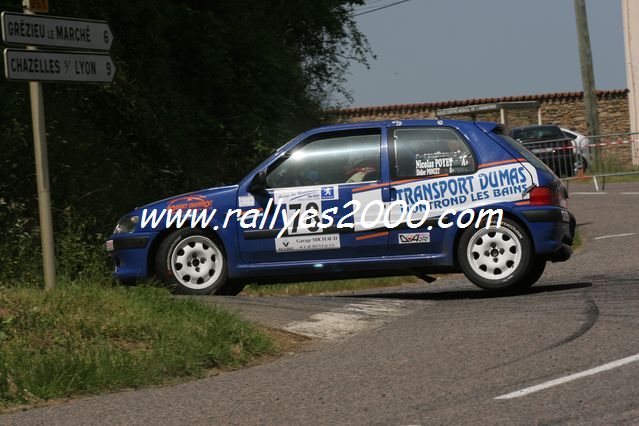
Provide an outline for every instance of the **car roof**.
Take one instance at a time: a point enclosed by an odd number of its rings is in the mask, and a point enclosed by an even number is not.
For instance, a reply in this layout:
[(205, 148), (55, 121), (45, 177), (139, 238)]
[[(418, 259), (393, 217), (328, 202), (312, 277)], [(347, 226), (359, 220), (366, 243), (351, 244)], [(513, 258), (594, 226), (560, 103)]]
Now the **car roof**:
[(499, 123), (491, 122), (476, 122), (463, 120), (431, 119), (399, 119), (395, 120), (387, 120), (369, 121), (353, 123), (340, 123), (327, 125), (315, 128), (308, 131), (335, 131), (362, 128), (376, 126), (386, 126), (391, 127), (400, 126), (404, 127), (413, 126), (442, 126), (455, 127), (466, 126), (472, 123), (482, 124), (485, 127), (497, 126)]

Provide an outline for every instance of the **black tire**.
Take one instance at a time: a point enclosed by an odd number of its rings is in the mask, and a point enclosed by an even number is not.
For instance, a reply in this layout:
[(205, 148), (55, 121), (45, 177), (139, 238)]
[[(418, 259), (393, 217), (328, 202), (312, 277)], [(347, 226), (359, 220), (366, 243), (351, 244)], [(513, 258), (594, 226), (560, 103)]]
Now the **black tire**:
[(192, 229), (188, 228), (176, 231), (169, 235), (159, 246), (156, 258), (156, 273), (159, 279), (167, 285), (174, 291), (181, 294), (199, 295), (216, 294), (222, 292), (228, 281), (228, 271), (226, 257), (222, 245), (215, 237), (204, 230)]
[(470, 227), (465, 230), (460, 239), (457, 249), (457, 258), (460, 266), (466, 277), (478, 287), (488, 290), (497, 290), (501, 291), (525, 288), (531, 286), (542, 274), (545, 263), (536, 260), (532, 241), (526, 229), (511, 219), (504, 218), (499, 228), (494, 224), (487, 228), (484, 224), (478, 228)]
[(216, 295), (237, 296), (243, 290), (246, 285), (245, 283), (240, 282), (232, 280), (228, 280), (227, 282), (219, 291), (215, 293)]
[(516, 289), (519, 290), (524, 290), (529, 288), (535, 284), (541, 277), (545, 269), (547, 263), (546, 260), (538, 259), (533, 261), (531, 266), (529, 270), (520, 282), (517, 284)]

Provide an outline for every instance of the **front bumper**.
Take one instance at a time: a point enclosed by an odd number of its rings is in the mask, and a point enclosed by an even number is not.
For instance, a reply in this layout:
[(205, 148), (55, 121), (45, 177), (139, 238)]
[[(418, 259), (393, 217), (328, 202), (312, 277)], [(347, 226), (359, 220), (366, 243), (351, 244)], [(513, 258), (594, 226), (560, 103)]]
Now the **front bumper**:
[(109, 261), (113, 269), (113, 277), (121, 281), (131, 281), (147, 277), (148, 275), (147, 258), (149, 243), (151, 239), (151, 235), (137, 235), (124, 234), (120, 235), (113, 235), (105, 242), (105, 247)]

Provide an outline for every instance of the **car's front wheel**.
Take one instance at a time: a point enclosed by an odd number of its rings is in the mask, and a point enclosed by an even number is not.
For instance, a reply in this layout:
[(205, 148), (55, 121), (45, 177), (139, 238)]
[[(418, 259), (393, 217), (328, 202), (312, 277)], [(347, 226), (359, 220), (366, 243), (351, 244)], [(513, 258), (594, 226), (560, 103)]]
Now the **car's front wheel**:
[(458, 260), (463, 272), (470, 281), (482, 288), (490, 290), (509, 290), (526, 288), (533, 284), (541, 275), (546, 262), (542, 263), (534, 258), (534, 251), (533, 244), (525, 229), (515, 221), (508, 219), (503, 219), (499, 227), (493, 224), (488, 227), (472, 228), (466, 229), (460, 240), (457, 252)]
[(221, 244), (217, 243), (212, 236), (200, 230), (190, 229), (184, 229), (172, 233), (160, 244), (156, 259), (156, 269), (158, 277), (177, 292), (183, 294), (209, 294), (222, 293), (228, 280), (228, 276), (226, 260)]

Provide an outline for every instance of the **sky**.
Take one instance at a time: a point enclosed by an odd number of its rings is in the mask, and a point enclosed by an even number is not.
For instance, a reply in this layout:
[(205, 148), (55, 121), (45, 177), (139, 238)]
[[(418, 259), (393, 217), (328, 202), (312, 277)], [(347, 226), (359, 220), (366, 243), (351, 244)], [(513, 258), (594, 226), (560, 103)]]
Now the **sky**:
[[(357, 63), (352, 63), (345, 87), (355, 99), (351, 106), (364, 106), (520, 95), (582, 90), (573, 0), (412, 0), (382, 10), (355, 17), (359, 28), (367, 37), (377, 60), (370, 59), (370, 70)], [(625, 62), (621, 0), (586, 0), (596, 85), (597, 89), (626, 89)], [(357, 7), (361, 11), (395, 2), (391, 0), (367, 0), (370, 6)]]

